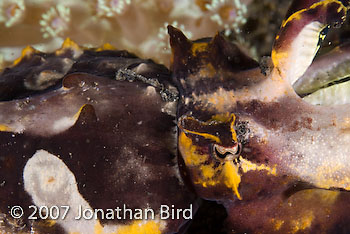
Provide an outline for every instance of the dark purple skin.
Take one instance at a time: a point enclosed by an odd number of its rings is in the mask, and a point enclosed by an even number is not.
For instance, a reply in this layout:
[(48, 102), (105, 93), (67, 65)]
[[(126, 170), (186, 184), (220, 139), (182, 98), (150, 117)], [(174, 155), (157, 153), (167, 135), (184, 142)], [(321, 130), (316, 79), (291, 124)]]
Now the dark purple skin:
[[(186, 209), (193, 203), (193, 215), (196, 210), (196, 197), (184, 184), (180, 175), (176, 155), (176, 136), (175, 111), (177, 100), (177, 92), (170, 80), (170, 73), (164, 66), (158, 65), (149, 60), (143, 60), (124, 51), (82, 51), (81, 55), (74, 59), (74, 48), (66, 48), (61, 55), (36, 53), (24, 58), (15, 66), (4, 71), (0, 77), (1, 89), (0, 98), (5, 102), (0, 102), (2, 126), (0, 133), (0, 176), (2, 183), (0, 189), (0, 210), (5, 219), (0, 230), (15, 233), (30, 233), (31, 227), (38, 233), (66, 233), (75, 230), (85, 233), (93, 233), (94, 229), (88, 229), (89, 225), (76, 222), (60, 221), (53, 225), (44, 220), (31, 221), (27, 218), (33, 211), (28, 205), (73, 205), (66, 200), (73, 196), (68, 188), (72, 185), (65, 184), (55, 193), (40, 194), (40, 184), (31, 176), (49, 171), (50, 161), (53, 166), (55, 161), (61, 160), (60, 165), (66, 165), (65, 173), (71, 172), (75, 179), (77, 188), (76, 195), (87, 201), (91, 208), (110, 209), (124, 206), (133, 209), (151, 208), (158, 214), (161, 205), (173, 205), (177, 208)], [(165, 220), (161, 233), (181, 232), (187, 220), (182, 218)], [(48, 165), (34, 167), (34, 172), (29, 170), (28, 161), (40, 152), (47, 156)], [(99, 219), (100, 224), (104, 226), (132, 225), (133, 220), (105, 220)], [(19, 205), (24, 208), (24, 216), (20, 219), (12, 219), (9, 214), (11, 206)], [(47, 84), (40, 83), (38, 76), (55, 67), (56, 74), (48, 73), (46, 78)], [(67, 70), (59, 67), (63, 63), (72, 65)], [(23, 174), (26, 167), (28, 172)]]

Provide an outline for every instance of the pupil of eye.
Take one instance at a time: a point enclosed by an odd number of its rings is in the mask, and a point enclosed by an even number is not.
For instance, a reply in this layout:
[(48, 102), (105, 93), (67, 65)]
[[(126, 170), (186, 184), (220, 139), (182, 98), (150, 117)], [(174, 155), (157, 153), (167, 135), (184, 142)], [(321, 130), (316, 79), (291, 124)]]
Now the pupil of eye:
[(216, 147), (214, 147), (215, 152), (218, 157), (222, 159), (225, 159), (228, 155), (232, 154), (230, 152), (226, 152), (223, 154), (218, 151)]

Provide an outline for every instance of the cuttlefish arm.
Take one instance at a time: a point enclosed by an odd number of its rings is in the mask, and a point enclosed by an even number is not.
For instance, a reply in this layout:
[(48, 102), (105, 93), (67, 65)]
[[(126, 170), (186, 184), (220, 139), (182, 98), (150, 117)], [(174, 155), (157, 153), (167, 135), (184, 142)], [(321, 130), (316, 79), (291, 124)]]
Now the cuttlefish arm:
[[(339, 231), (337, 224), (350, 215), (343, 205), (349, 201), (349, 194), (315, 189), (350, 190), (350, 169), (349, 161), (350, 121), (349, 106), (329, 107), (325, 108), (308, 104), (295, 93), (291, 85), (302, 75), (311, 63), (317, 50), (320, 30), (330, 24), (343, 23), (346, 11), (345, 7), (340, 1), (308, 1), (306, 5), (301, 2), (292, 5), (306, 7), (290, 11), (289, 16), (283, 24), (272, 53), (273, 66), (266, 75), (255, 73), (256, 68), (252, 67), (235, 72), (214, 62), (241, 55), (239, 48), (229, 56), (220, 56), (212, 52), (211, 48), (223, 48), (215, 45), (217, 36), (206, 44), (195, 45), (199, 42), (187, 42), (176, 30), (169, 28), (170, 37), (173, 50), (173, 77), (180, 87), (181, 97), (178, 114), (179, 150), (186, 166), (186, 172), (199, 196), (224, 203), (229, 215), (230, 228), (239, 232), (286, 233), (325, 231)], [(193, 54), (193, 47), (202, 49)], [(326, 217), (332, 217), (330, 222), (325, 224)], [(186, 47), (180, 47), (179, 42), (185, 42)], [(207, 73), (208, 69), (212, 69), (217, 72)], [(309, 38), (305, 37), (306, 32), (310, 33)], [(307, 39), (313, 43), (307, 44)]]
[(335, 105), (350, 104), (350, 97), (349, 93), (350, 87), (349, 77), (350, 71), (349, 67), (350, 63), (350, 43), (346, 43), (336, 47), (331, 51), (315, 59), (311, 65), (306, 71), (303, 76), (298, 79), (293, 85), (293, 87), (298, 94), (303, 97), (304, 100), (315, 105)]
[(350, 72), (350, 44), (346, 43), (336, 47), (331, 51), (315, 59), (311, 65), (306, 71), (293, 85), (293, 87), (298, 94), (304, 96), (314, 92), (321, 88), (326, 86), (332, 82), (338, 81), (349, 76)]
[(345, 19), (347, 8), (339, 1), (334, 1), (330, 0), (324, 1), (317, 1), (295, 1), (292, 5), (288, 13), (289, 17), (282, 23), (280, 31), (276, 37), (271, 56), (274, 66), (274, 70), (279, 73), (275, 77), (281, 77), (292, 84), (303, 75), (306, 70), (311, 64), (314, 57), (319, 48), (319, 41), (323, 39), (323, 36), (319, 34), (324, 28), (342, 23)]

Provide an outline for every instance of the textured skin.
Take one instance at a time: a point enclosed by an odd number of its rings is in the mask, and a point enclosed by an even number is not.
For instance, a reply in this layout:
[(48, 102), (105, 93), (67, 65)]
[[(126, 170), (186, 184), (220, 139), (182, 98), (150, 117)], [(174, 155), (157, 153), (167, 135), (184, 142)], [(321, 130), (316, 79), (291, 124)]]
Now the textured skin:
[[(149, 60), (142, 60), (124, 51), (84, 51), (76, 46), (68, 45), (62, 49), (60, 54), (46, 54), (34, 52), (26, 56), (15, 66), (4, 71), (0, 77), (2, 84), (1, 100), (8, 100), (0, 103), (0, 121), (1, 125), (0, 138), (0, 177), (3, 182), (0, 191), (0, 212), (5, 215), (4, 224), (1, 230), (13, 233), (30, 232), (31, 228), (38, 233), (117, 233), (139, 233), (143, 231), (157, 233), (176, 233), (187, 220), (181, 219), (152, 222), (144, 228), (128, 229), (128, 225), (133, 225), (133, 220), (112, 220), (100, 219), (89, 222), (64, 220), (59, 220), (53, 225), (46, 221), (31, 221), (27, 219), (33, 210), (28, 208), (30, 204), (51, 206), (71, 205), (71, 212), (81, 204), (91, 208), (112, 209), (126, 205), (127, 208), (136, 209), (153, 208), (157, 217), (161, 205), (174, 205), (178, 208), (189, 208), (191, 203), (195, 212), (195, 197), (185, 186), (180, 176), (176, 156), (176, 137), (175, 112), (177, 91), (171, 84), (168, 69)], [(56, 76), (45, 89), (37, 81), (42, 73), (53, 68), (61, 77)], [(23, 219), (16, 220), (9, 217), (9, 207), (19, 205), (25, 208)], [(59, 66), (68, 59), (72, 66), (63, 73)], [(57, 165), (54, 170), (50, 169), (53, 165)], [(103, 232), (100, 225), (104, 226)]]
[[(227, 224), (227, 233), (348, 233), (349, 211), (348, 207), (350, 196), (348, 192), (338, 192), (350, 190), (349, 143), (350, 137), (348, 129), (349, 113), (349, 106), (320, 107), (306, 103), (296, 94), (291, 85), (307, 70), (318, 48), (319, 34), (324, 27), (340, 24), (344, 21), (347, 8), (339, 1), (295, 1), (281, 27), (272, 51), (272, 65), (261, 73), (255, 62), (242, 53), (237, 46), (229, 43), (219, 33), (210, 42), (190, 41), (179, 31), (168, 26), (173, 52), (173, 77), (180, 86), (180, 98), (178, 112), (179, 139), (178, 146), (187, 168), (187, 172), (197, 193), (201, 197), (224, 204), (228, 213)], [(219, 126), (226, 125), (234, 123), (234, 131)], [(189, 125), (184, 120), (190, 120), (198, 123)], [(242, 151), (237, 150), (237, 144), (242, 144)], [(229, 55), (225, 49), (234, 47)], [(212, 127), (210, 131), (205, 131), (208, 124)], [(234, 121), (227, 117), (235, 115)], [(339, 191), (321, 190), (317, 188), (335, 190)], [(233, 136), (227, 139), (231, 131)]]
[[(83, 50), (69, 40), (54, 54), (44, 54), (27, 47), (14, 67), (4, 71), (0, 78), (0, 148), (0, 178), (4, 178), (0, 188), (0, 208), (5, 226), (4, 231), (19, 233), (34, 230), (39, 233), (170, 233), (185, 230), (185, 220), (148, 221), (143, 223), (116, 220), (108, 221), (101, 218), (90, 221), (60, 220), (55, 223), (44, 221), (31, 222), (27, 218), (30, 212), (27, 208), (22, 219), (16, 220), (8, 217), (9, 207), (16, 205), (65, 205), (107, 209), (125, 204), (131, 208), (158, 208), (162, 204), (174, 205), (178, 208), (188, 208), (193, 202), (195, 211), (195, 195), (190, 192), (192, 186), (199, 197), (216, 201), (224, 205), (227, 213), (226, 233), (348, 233), (350, 194), (349, 135), (350, 117), (347, 106), (320, 107), (310, 105), (297, 96), (291, 85), (298, 80), (311, 63), (318, 46), (319, 33), (325, 26), (343, 23), (347, 4), (332, 0), (319, 1), (295, 1), (287, 15), (272, 51), (271, 65), (261, 72), (259, 64), (241, 51), (238, 46), (230, 43), (219, 33), (212, 40), (206, 39), (191, 42), (177, 29), (169, 27), (173, 57), (172, 70), (173, 82), (168, 70), (147, 60), (142, 60), (124, 51)], [(176, 157), (177, 149), (180, 153), (179, 166)], [(185, 185), (179, 172), (190, 185)]]

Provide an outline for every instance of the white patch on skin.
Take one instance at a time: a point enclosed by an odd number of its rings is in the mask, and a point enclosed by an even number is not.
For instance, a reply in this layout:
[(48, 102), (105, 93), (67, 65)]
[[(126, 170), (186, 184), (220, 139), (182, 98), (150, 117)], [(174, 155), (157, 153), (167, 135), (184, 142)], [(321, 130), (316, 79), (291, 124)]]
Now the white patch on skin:
[[(24, 168), (23, 177), (25, 191), (32, 197), (33, 201), (36, 206), (46, 206), (50, 207), (55, 206), (69, 206), (70, 208), (64, 220), (60, 218), (55, 221), (63, 227), (67, 232), (72, 233), (76, 232), (81, 233), (90, 233), (98, 223), (98, 220), (93, 219), (89, 220), (82, 219), (76, 220), (75, 217), (78, 216), (79, 205), (84, 209), (92, 209), (87, 202), (81, 195), (78, 190), (76, 180), (73, 174), (60, 158), (44, 150), (38, 150), (28, 161)], [(62, 215), (65, 209), (61, 208), (60, 212)]]
[(68, 117), (64, 117), (60, 119), (55, 121), (53, 124), (52, 128), (54, 132), (62, 132), (68, 129), (74, 125), (76, 121), (76, 119)]
[[(248, 88), (244, 88), (235, 91), (231, 90), (225, 90), (224, 88), (220, 87), (211, 93), (205, 94), (196, 95), (195, 93), (192, 94), (194, 103), (203, 107), (207, 109), (224, 113), (231, 109), (235, 107), (238, 101), (242, 102), (249, 102), (254, 99), (262, 101), (267, 103), (270, 102), (276, 102), (279, 98), (284, 97), (290, 96), (294, 98), (296, 95), (293, 89), (288, 83), (281, 79), (275, 79), (272, 77), (276, 76), (276, 71), (269, 77), (263, 81), (258, 84)], [(185, 102), (186, 106), (189, 102), (190, 104), (190, 99), (186, 97)]]
[[(25, 191), (31, 196), (35, 205), (39, 207), (46, 206), (49, 208), (55, 206), (69, 206), (69, 210), (63, 220), (61, 217), (55, 220), (58, 224), (62, 226), (67, 233), (95, 233), (96, 228), (101, 228), (102, 233), (116, 233), (119, 227), (123, 227), (125, 225), (104, 225), (102, 226), (98, 220), (94, 218), (90, 219), (83, 219), (85, 218), (74, 219), (79, 216), (79, 208), (93, 210), (93, 209), (78, 191), (76, 179), (74, 175), (65, 164), (63, 161), (54, 155), (44, 150), (38, 150), (28, 161), (24, 168), (23, 177)], [(156, 217), (155, 222), (160, 223), (162, 229), (164, 228), (165, 222)], [(65, 209), (60, 207), (60, 215), (63, 215)], [(146, 220), (141, 222), (141, 224), (146, 224)]]
[(147, 96), (156, 95), (157, 93), (155, 87), (151, 86), (149, 86), (145, 89), (147, 90), (145, 91)]
[(289, 152), (295, 152), (295, 156), (288, 158), (288, 166), (293, 174), (295, 174), (303, 180), (310, 182), (319, 187), (328, 189), (332, 187), (350, 190), (350, 172), (348, 156), (350, 153), (350, 148), (346, 147), (350, 139), (349, 133), (343, 133), (339, 131), (338, 134), (330, 134), (331, 131), (327, 127), (321, 128), (318, 132), (312, 131), (307, 131), (291, 133), (290, 134), (288, 139), (292, 139), (288, 143)]
[(138, 74), (143, 73), (149, 71), (149, 67), (146, 65), (148, 64), (142, 63), (135, 68), (132, 70)]
[(177, 102), (168, 102), (162, 107), (161, 111), (164, 113), (167, 113), (168, 115), (176, 117), (174, 116), (176, 116), (176, 112)]

